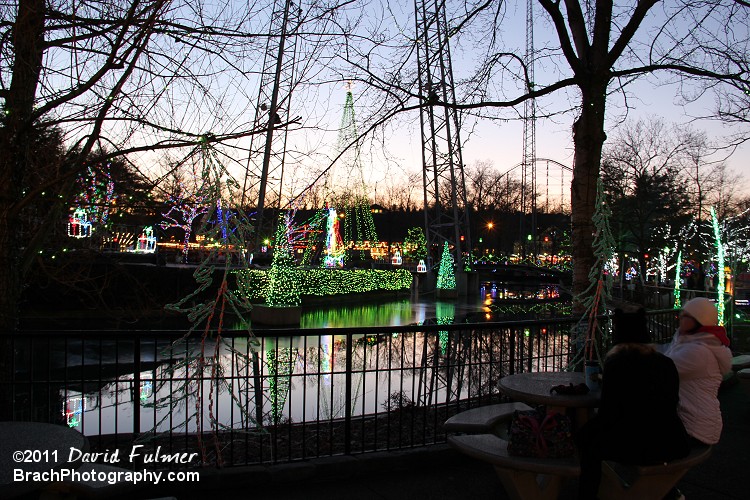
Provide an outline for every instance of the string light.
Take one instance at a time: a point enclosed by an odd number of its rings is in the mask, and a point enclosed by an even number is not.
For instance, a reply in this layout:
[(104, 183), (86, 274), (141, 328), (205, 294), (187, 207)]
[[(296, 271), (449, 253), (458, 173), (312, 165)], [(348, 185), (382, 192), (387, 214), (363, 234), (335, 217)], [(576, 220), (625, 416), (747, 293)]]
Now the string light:
[(717, 293), (718, 325), (724, 325), (724, 314), (725, 276), (725, 252), (723, 244), (721, 240), (719, 224), (714, 207), (712, 206), (710, 210), (711, 214), (714, 234), (717, 251), (717, 259), (718, 263), (717, 268), (717, 276), (718, 280)]
[(676, 265), (676, 269), (674, 291), (674, 295), (675, 299), (674, 306), (675, 309), (681, 309), (681, 304), (680, 291), (681, 279), (680, 275), (681, 273), (682, 255), (682, 251), (680, 250), (677, 258)]

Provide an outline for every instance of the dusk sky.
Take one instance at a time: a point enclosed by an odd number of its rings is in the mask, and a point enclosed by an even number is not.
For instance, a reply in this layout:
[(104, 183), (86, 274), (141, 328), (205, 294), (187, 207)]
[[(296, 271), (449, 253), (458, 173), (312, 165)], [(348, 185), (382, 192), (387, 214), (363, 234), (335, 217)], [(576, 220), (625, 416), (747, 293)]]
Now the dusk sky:
[[(674, 75), (660, 74), (643, 77), (626, 87), (627, 109), (622, 93), (613, 93), (608, 104), (608, 136), (613, 137), (623, 120), (634, 121), (638, 119), (660, 118), (669, 126), (673, 125), (705, 132), (712, 143), (721, 145), (727, 136), (743, 130), (711, 120), (695, 119), (713, 114), (715, 102), (710, 93), (696, 102), (683, 106), (679, 86)], [(421, 152), (418, 111), (412, 111), (398, 115), (376, 133), (371, 141), (366, 141), (362, 149), (366, 181), (381, 192), (387, 184), (403, 184), (406, 174), (419, 172), (421, 167)], [(522, 161), (522, 122), (517, 118), (523, 110), (520, 106), (516, 111), (489, 112), (508, 120), (466, 117), (462, 131), (464, 163), (469, 167), (478, 161), (490, 160), (498, 172), (506, 172)], [(323, 134), (321, 130), (292, 132), (290, 138), (292, 144), (300, 144), (314, 153), (306, 158), (304, 171), (321, 169), (336, 152), (338, 127), (341, 119), (346, 90), (345, 83), (329, 81), (313, 89), (307, 88), (298, 114), (303, 116), (303, 126), (318, 124), (329, 131)], [(576, 111), (564, 111), (577, 105), (577, 95), (573, 89), (560, 91), (539, 101), (539, 113), (560, 113), (550, 118), (540, 118), (537, 122), (537, 157), (551, 159), (572, 167), (573, 157), (571, 129)], [(536, 81), (543, 85), (551, 83), (570, 72), (554, 52), (555, 42), (553, 31), (545, 13), (536, 4), (535, 45), (541, 54), (536, 66)], [(401, 7), (401, 12), (382, 13), (375, 2), (368, 5), (377, 13), (363, 18), (362, 25), (370, 29), (379, 20), (378, 29), (396, 42), (403, 42), (413, 34), (413, 13), (411, 5)], [(455, 79), (457, 83), (473, 72), (483, 49), (481, 31), (470, 27), (466, 30), (468, 35), (451, 39)], [(523, 2), (507, 4), (500, 26), (500, 37), (503, 50), (523, 54), (525, 10)], [(382, 96), (362, 83), (356, 83), (353, 87), (358, 123), (361, 131)], [(570, 174), (552, 165), (548, 180), (545, 165), (540, 163), (538, 167), (538, 190), (548, 190), (553, 198), (563, 190), (567, 196)], [(750, 176), (750, 147), (746, 144), (738, 149), (726, 162), (730, 169), (746, 177)], [(335, 68), (334, 74), (346, 75), (346, 62), (334, 57), (328, 69)], [(661, 13), (656, 11), (652, 23), (644, 23), (645, 28), (656, 24)], [(319, 80), (330, 79), (330, 71), (324, 71)], [(379, 49), (382, 60), (388, 59), (383, 49)], [(727, 153), (719, 152), (712, 159), (718, 159)], [(313, 102), (308, 98), (313, 93), (318, 95)], [(372, 56), (375, 66), (379, 58)], [(310, 102), (317, 103), (314, 108), (309, 107)], [(336, 166), (333, 171), (343, 175)]]
[[(369, 64), (375, 76), (389, 83), (394, 71), (407, 85), (415, 79), (416, 60), (412, 48), (415, 35), (414, 5), (377, 0), (351, 3), (336, 13), (335, 23), (303, 26), (308, 33), (321, 29), (332, 36), (304, 35), (297, 45), (296, 77), (300, 79), (282, 118), (301, 116), (300, 124), (289, 126), (283, 196), (296, 196), (327, 167), (339, 151), (338, 137), (348, 80), (369, 78), (351, 63)], [(136, 92), (152, 92), (169, 100), (153, 121), (164, 127), (194, 133), (233, 133), (250, 128), (258, 102), (258, 73), (262, 67), (262, 46), (251, 46), (228, 62), (175, 40), (159, 40), (156, 47), (172, 57), (164, 63), (164, 72), (144, 90), (131, 87)], [(626, 87), (626, 93), (613, 92), (608, 102), (606, 132), (611, 139), (624, 119), (661, 118), (667, 124), (706, 132), (709, 140), (718, 145), (731, 133), (750, 135), (750, 126), (730, 128), (713, 121), (692, 119), (714, 113), (714, 97), (710, 93), (684, 109), (680, 102), (680, 86), (675, 75), (660, 74), (643, 77)], [(362, 143), (364, 180), (381, 194), (389, 186), (403, 185), (410, 174), (420, 173), (422, 163), (418, 110), (399, 113)], [(490, 51), (486, 26), (494, 20), (494, 9), (482, 14), (450, 40), (458, 103), (466, 103), (464, 80), (472, 75), (486, 52), (524, 54), (526, 2), (498, 2), (497, 41)], [(462, 132), (464, 164), (470, 167), (478, 161), (490, 161), (500, 174), (522, 162), (522, 105), (514, 109), (485, 108), (474, 112), (482, 117), (464, 115)], [(537, 155), (572, 167), (573, 157), (571, 130), (579, 100), (576, 90), (569, 87), (538, 100), (539, 115), (550, 115), (537, 121)], [(536, 83), (543, 87), (570, 75), (570, 68), (562, 57), (549, 18), (535, 2)], [(353, 86), (357, 124), (361, 132), (390, 106), (382, 91), (358, 80)], [(631, 49), (615, 68), (626, 67), (650, 52), (648, 33), (659, 25), (676, 0), (659, 3), (637, 34)], [(207, 8), (221, 8), (217, 20), (232, 26), (232, 9), (261, 9), (246, 18), (241, 31), (260, 34), (267, 32), (271, 8), (267, 3), (245, 7), (230, 1), (223, 5), (206, 4)], [(505, 72), (497, 71), (487, 88), (490, 99), (500, 100), (518, 97), (520, 68), (510, 65)], [(225, 164), (241, 184), (248, 164), (249, 138), (226, 146)], [(545, 165), (539, 165), (538, 188), (553, 197), (567, 190), (570, 174), (561, 176), (560, 168), (551, 168), (548, 181)], [(131, 159), (153, 177), (163, 173), (167, 155), (161, 151), (133, 154)], [(750, 177), (750, 145), (743, 145), (726, 161), (729, 168)], [(151, 129), (120, 134), (113, 125), (111, 143), (159, 140)], [(170, 72), (177, 61), (205, 75), (198, 86), (191, 80), (170, 79)], [(632, 8), (629, 4), (613, 14), (614, 38)], [(348, 51), (337, 30), (342, 25), (357, 26)], [(449, 2), (448, 19), (461, 19), (465, 2)], [(669, 36), (676, 39), (690, 23), (674, 24)], [(260, 158), (257, 154), (250, 160), (250, 171), (258, 173)], [(179, 18), (185, 7), (176, 2), (169, 14)], [(735, 26), (738, 40), (747, 36), (748, 26)], [(330, 172), (346, 183), (348, 175), (337, 168)], [(49, 61), (62, 61), (67, 54), (48, 54)], [(169, 153), (170, 162), (180, 157), (182, 152)], [(661, 41), (655, 45), (659, 51), (670, 44)], [(412, 107), (418, 100), (411, 96), (405, 104)], [(46, 92), (54, 92), (55, 82), (50, 81)], [(700, 26), (711, 30), (710, 18)], [(305, 14), (309, 2), (301, 2)], [(70, 135), (85, 133), (83, 128)]]

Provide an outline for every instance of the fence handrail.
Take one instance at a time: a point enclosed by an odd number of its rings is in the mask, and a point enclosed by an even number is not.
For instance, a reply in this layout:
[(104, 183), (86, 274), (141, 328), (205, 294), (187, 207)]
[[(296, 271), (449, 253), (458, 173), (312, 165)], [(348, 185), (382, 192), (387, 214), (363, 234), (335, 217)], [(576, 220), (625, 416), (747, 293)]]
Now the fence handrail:
[[(254, 328), (250, 330), (238, 329), (222, 329), (220, 333), (222, 337), (245, 337), (249, 335), (260, 337), (307, 336), (360, 334), (405, 333), (447, 331), (451, 332), (469, 329), (485, 329), (489, 330), (513, 327), (526, 327), (543, 326), (547, 324), (577, 324), (582, 318), (567, 316), (541, 319), (474, 322), (438, 324), (434, 323), (382, 326), (348, 327), (286, 328)], [(78, 330), (44, 329), (26, 330), (14, 332), (0, 332), (0, 336), (44, 336), (58, 334), (75, 334), (84, 337), (95, 336), (99, 338), (108, 338), (114, 336), (121, 339), (125, 336), (131, 337), (158, 336), (179, 338), (186, 335), (187, 328), (182, 330), (170, 329), (146, 330)], [(673, 309), (648, 310), (647, 315), (656, 315), (678, 311)], [(612, 318), (609, 314), (601, 314), (596, 319), (605, 320)], [(196, 330), (189, 335), (198, 336), (203, 334), (202, 330)], [(210, 330), (211, 335), (216, 335), (219, 330)]]

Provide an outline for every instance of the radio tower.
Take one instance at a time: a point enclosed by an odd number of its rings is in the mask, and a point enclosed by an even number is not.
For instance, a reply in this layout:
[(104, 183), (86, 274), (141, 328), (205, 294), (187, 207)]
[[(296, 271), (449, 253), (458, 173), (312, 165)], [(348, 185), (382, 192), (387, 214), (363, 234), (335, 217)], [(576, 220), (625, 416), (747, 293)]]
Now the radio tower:
[[(245, 206), (248, 179), (252, 177), (250, 183), (258, 185), (258, 196), (256, 220), (256, 248), (263, 237), (272, 235), (276, 218), (265, 214), (267, 201), (273, 201), (279, 207), (282, 191), (287, 133), (286, 127), (276, 127), (288, 119), (295, 68), (295, 60), (297, 44), (296, 32), (300, 23), (301, 9), (290, 0), (275, 0), (273, 9), (264, 58), (254, 122), (256, 128), (266, 127), (266, 133), (252, 135), (248, 162), (243, 187), (241, 206)], [(273, 192), (273, 196), (268, 195), (269, 188)], [(256, 161), (262, 157), (260, 165)]]
[(462, 292), (466, 285), (463, 270), (463, 252), (471, 252), (471, 246), (460, 135), (460, 120), (458, 112), (448, 105), (456, 103), (449, 40), (450, 36), (446, 19), (445, 2), (441, 0), (415, 0), (419, 89), (425, 105), (420, 108), (420, 117), (423, 163), (424, 209), (429, 264), (432, 268), (432, 249), (443, 249), (445, 241), (452, 248), (459, 288)]
[[(537, 189), (536, 162), (536, 109), (535, 98), (524, 101), (523, 144), (521, 208), (520, 221), (520, 238), (524, 256), (528, 253), (536, 255), (536, 237), (537, 215), (536, 197)], [(525, 63), (528, 77), (527, 92), (531, 92), (535, 89), (534, 70), (533, 13), (533, 5), (535, 0), (527, 0)], [(528, 212), (530, 220), (530, 227), (526, 230), (526, 216)], [(529, 243), (527, 232), (531, 238)]]

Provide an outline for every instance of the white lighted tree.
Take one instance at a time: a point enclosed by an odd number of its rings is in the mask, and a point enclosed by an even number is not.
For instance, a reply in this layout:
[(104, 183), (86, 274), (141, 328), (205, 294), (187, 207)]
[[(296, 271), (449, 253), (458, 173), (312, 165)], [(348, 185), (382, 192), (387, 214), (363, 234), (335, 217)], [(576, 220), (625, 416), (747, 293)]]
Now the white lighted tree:
[(196, 218), (207, 212), (208, 208), (207, 204), (207, 197), (205, 193), (198, 192), (190, 194), (186, 190), (182, 189), (175, 194), (169, 196), (169, 202), (171, 206), (168, 211), (162, 214), (165, 219), (160, 225), (162, 229), (177, 228), (184, 232), (183, 245), (182, 251), (183, 257), (183, 262), (188, 262), (189, 243), (193, 228), (193, 224)]

